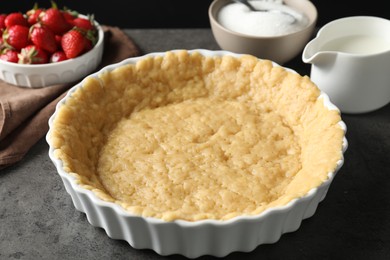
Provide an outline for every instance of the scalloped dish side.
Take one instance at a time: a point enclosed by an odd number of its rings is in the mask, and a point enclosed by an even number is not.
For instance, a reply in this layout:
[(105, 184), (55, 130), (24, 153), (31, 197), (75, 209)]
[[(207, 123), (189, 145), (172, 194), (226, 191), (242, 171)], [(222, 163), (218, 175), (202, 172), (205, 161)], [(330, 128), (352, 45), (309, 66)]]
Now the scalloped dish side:
[(327, 108), (320, 96), (321, 92), (309, 78), (275, 65), (271, 61), (259, 59), (249, 55), (235, 57), (230, 55), (216, 56), (206, 56), (199, 53), (182, 50), (159, 56), (141, 58), (134, 64), (124, 64), (112, 70), (105, 70), (95, 76), (88, 77), (58, 107), (52, 123), (48, 141), (53, 148), (55, 157), (62, 161), (64, 171), (75, 176), (79, 185), (94, 192), (100, 199), (118, 204), (131, 214), (161, 219), (165, 221), (183, 220), (192, 222), (205, 219), (228, 220), (238, 216), (253, 216), (273, 207), (282, 206), (297, 198), (301, 197), (327, 180), (329, 173), (335, 171), (343, 157), (343, 140), (345, 132), (339, 123), (341, 119), (339, 110)]

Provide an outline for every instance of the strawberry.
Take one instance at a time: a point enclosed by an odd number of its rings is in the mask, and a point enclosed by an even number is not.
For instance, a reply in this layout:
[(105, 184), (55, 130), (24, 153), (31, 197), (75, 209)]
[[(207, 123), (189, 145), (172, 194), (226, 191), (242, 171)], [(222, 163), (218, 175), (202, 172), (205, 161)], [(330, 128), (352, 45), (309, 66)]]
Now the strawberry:
[(56, 43), (58, 48), (61, 48), (61, 43), (62, 35), (55, 35), (55, 37)]
[(66, 55), (63, 51), (57, 51), (53, 53), (50, 58), (50, 62), (53, 63), (54, 63), (66, 60), (68, 59)]
[(19, 50), (24, 47), (29, 43), (29, 28), (21, 25), (12, 25), (12, 26), (8, 28), (4, 31), (3, 36), (4, 44), (16, 50)]
[(30, 38), (31, 40), (35, 45), (48, 52), (51, 53), (55, 52), (57, 49), (57, 44), (55, 36), (51, 30), (45, 27), (42, 27), (39, 23), (32, 26), (31, 25), (30, 32)]
[(72, 28), (72, 25), (68, 23), (64, 17), (63, 13), (57, 8), (55, 4), (53, 4), (53, 6), (40, 14), (40, 20), (43, 25), (47, 27), (51, 30), (56, 34), (61, 35)]
[(5, 20), (7, 16), (7, 14), (0, 14), (0, 31), (1, 31), (6, 28), (5, 21)]
[(86, 40), (85, 36), (80, 30), (76, 29), (72, 29), (64, 34), (62, 37), (61, 42), (61, 46), (66, 55), (69, 59), (74, 58), (85, 52), (86, 45)]
[(76, 18), (72, 21), (73, 25), (79, 28), (86, 30), (92, 30), (94, 29), (93, 20), (93, 16), (92, 16), (88, 19), (82, 17), (78, 17)]
[(37, 46), (33, 45), (29, 45), (24, 48), (23, 48), (18, 56), (19, 60), (18, 59), (18, 63), (23, 64), (41, 64), (48, 63), (48, 56), (46, 52)]
[(42, 11), (43, 13), (43, 9), (39, 8), (37, 3), (35, 3), (32, 9), (31, 9), (26, 12), (27, 18), (27, 22), (28, 20), (29, 25), (32, 25), (38, 22), (39, 20), (39, 16)]
[(8, 14), (4, 21), (6, 27), (10, 27), (13, 25), (21, 25), (26, 27), (30, 26), (29, 25), (27, 21), (27, 20), (21, 12), (15, 12)]
[(62, 11), (62, 13), (65, 19), (69, 24), (73, 25), (73, 20), (79, 16), (78, 12), (72, 10), (66, 9)]
[(18, 52), (14, 50), (9, 49), (5, 49), (0, 56), (0, 59), (6, 61), (16, 63), (18, 62)]
[(89, 39), (86, 37), (85, 36), (84, 52), (87, 52), (93, 48), (93, 42)]

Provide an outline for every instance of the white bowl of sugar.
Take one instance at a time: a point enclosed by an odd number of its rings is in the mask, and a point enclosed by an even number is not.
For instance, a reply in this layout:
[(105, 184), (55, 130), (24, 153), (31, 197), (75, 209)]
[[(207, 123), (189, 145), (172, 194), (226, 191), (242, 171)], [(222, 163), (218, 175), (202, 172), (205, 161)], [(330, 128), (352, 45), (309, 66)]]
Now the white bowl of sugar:
[(214, 0), (209, 7), (209, 16), (211, 28), (214, 36), (217, 42), (222, 49), (233, 52), (251, 54), (263, 59), (268, 59), (280, 64), (283, 64), (295, 58), (303, 49), (312, 36), (317, 20), (318, 15), (316, 7), (308, 0), (256, 0), (248, 1), (257, 9), (272, 9), (272, 12), (253, 12), (246, 5), (229, 0)]

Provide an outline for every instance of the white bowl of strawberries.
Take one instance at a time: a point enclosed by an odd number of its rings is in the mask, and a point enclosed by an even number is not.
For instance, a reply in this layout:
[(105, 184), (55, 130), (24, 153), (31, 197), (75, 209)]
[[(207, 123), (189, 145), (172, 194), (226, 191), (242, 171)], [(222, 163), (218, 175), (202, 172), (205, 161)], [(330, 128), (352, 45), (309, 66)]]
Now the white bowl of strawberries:
[(76, 82), (96, 69), (101, 62), (103, 51), (104, 34), (102, 28), (93, 16), (81, 15), (74, 11), (66, 9), (59, 9), (54, 3), (48, 9), (35, 7), (25, 13), (17, 12), (6, 14), (0, 14), (0, 79), (10, 84), (22, 87), (38, 88), (60, 84)]

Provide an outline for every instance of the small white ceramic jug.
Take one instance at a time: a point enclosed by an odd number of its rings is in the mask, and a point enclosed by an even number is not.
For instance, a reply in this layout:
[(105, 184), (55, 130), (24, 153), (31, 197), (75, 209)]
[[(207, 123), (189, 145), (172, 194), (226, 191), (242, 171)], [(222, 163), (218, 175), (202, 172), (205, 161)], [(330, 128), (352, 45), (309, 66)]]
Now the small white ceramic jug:
[(322, 91), (329, 95), (332, 102), (344, 113), (363, 113), (373, 111), (387, 105), (390, 101), (390, 20), (382, 18), (369, 16), (353, 16), (335, 20), (325, 25), (318, 31), (317, 36), (306, 45), (303, 51), (302, 58), (303, 62), (311, 64), (311, 68), (310, 77)]

